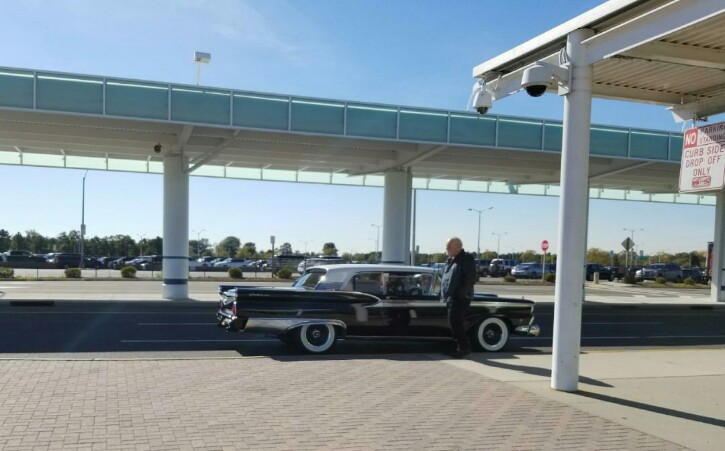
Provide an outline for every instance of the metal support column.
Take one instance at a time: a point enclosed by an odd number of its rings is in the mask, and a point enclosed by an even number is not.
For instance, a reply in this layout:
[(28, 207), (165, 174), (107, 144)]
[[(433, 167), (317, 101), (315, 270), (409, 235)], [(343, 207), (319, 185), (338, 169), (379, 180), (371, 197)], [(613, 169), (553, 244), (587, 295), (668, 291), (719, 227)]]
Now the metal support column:
[(565, 95), (561, 172), (561, 189), (559, 219), (557, 272), (557, 282), (555, 290), (555, 304), (551, 388), (573, 393), (578, 387), (581, 324), (588, 202), (588, 171), (592, 86), (592, 67), (586, 61), (586, 54), (581, 42), (594, 34), (591, 30), (580, 29), (570, 33), (567, 39), (566, 53), (571, 64), (571, 79), (570, 92)]
[(406, 264), (410, 261), (409, 254), (411, 231), (412, 185), (412, 176), (410, 172), (405, 170), (394, 170), (385, 172), (383, 229), (382, 262)]
[(172, 300), (179, 300), (188, 299), (189, 295), (188, 288), (189, 268), (188, 253), (189, 229), (189, 175), (184, 171), (185, 159), (182, 155), (169, 155), (164, 157), (163, 196), (163, 297)]
[(712, 261), (711, 268), (712, 273), (711, 288), (711, 300), (714, 302), (725, 302), (725, 191), (721, 191), (716, 194), (715, 224)]

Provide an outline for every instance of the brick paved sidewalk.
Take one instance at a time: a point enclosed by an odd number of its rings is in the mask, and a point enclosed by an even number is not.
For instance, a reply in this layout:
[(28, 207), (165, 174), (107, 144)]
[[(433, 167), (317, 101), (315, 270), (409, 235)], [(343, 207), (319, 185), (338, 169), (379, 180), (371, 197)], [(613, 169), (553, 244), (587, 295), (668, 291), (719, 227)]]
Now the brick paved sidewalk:
[(611, 450), (638, 449), (668, 450), (682, 447), (534, 394), (518, 387), (457, 368), (427, 356), (394, 356), (390, 358), (254, 358), (122, 361), (0, 360), (0, 450), (69, 449), (405, 449), (455, 450), (459, 449), (548, 450), (576, 449)]

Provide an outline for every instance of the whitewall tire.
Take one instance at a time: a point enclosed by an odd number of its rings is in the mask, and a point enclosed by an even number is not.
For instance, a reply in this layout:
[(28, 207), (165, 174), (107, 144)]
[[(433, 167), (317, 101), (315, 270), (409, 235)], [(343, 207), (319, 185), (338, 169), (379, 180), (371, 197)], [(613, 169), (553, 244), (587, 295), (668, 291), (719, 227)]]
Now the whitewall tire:
[(475, 344), (481, 349), (485, 351), (494, 352), (499, 351), (505, 347), (509, 338), (509, 329), (507, 324), (502, 319), (494, 317), (490, 317), (481, 322), (475, 331)]
[(298, 343), (303, 350), (315, 354), (327, 352), (335, 343), (337, 336), (336, 331), (334, 326), (330, 324), (306, 324), (297, 329), (297, 339)]

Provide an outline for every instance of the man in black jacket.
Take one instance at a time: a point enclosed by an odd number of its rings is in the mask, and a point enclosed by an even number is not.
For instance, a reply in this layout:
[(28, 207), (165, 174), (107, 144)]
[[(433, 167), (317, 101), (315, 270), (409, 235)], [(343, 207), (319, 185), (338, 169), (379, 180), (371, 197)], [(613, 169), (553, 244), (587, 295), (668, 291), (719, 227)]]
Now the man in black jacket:
[(473, 257), (464, 250), (461, 239), (453, 236), (446, 244), (446, 252), (448, 256), (441, 284), (441, 301), (446, 303), (448, 307), (448, 317), (453, 337), (456, 343), (456, 350), (450, 355), (460, 359), (471, 352), (471, 344), (466, 332), (465, 321), (474, 292), (474, 285), (477, 279), (475, 263)]

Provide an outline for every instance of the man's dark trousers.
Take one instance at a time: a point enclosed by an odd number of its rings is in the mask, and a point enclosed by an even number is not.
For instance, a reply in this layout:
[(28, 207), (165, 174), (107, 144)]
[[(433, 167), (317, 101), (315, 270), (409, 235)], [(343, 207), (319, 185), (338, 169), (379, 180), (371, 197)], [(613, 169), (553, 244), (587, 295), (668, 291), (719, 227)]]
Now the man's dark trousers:
[(453, 338), (455, 339), (457, 346), (457, 350), (464, 351), (470, 351), (471, 348), (469, 339), (466, 332), (465, 323), (465, 319), (468, 313), (470, 305), (470, 299), (453, 299), (448, 305), (448, 317), (450, 326), (451, 326)]

